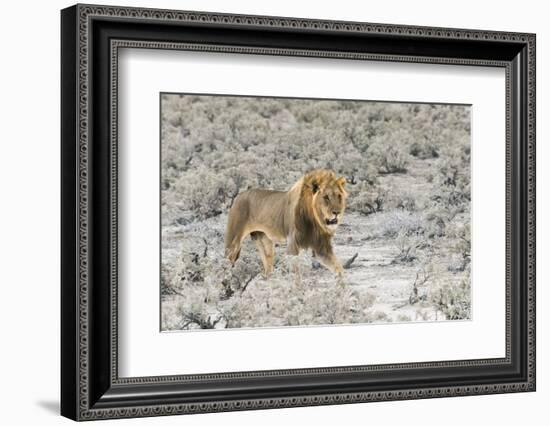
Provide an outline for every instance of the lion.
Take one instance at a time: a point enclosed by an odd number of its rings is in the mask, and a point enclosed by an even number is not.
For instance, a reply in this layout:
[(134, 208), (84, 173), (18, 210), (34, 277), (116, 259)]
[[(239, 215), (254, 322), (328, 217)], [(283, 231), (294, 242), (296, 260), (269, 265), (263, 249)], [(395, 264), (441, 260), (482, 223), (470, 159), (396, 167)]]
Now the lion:
[(346, 178), (337, 176), (332, 170), (318, 169), (305, 174), (287, 192), (262, 189), (250, 189), (239, 194), (235, 199), (228, 216), (225, 238), (225, 255), (233, 265), (238, 258), (243, 240), (250, 234), (259, 252), (266, 277), (273, 272), (274, 258), (274, 243), (287, 243), (288, 254), (296, 256), (303, 250), (311, 249), (314, 257), (323, 265), (341, 278), (343, 274), (343, 267), (332, 249), (332, 238), (342, 220), (346, 205), (347, 193), (345, 188)]

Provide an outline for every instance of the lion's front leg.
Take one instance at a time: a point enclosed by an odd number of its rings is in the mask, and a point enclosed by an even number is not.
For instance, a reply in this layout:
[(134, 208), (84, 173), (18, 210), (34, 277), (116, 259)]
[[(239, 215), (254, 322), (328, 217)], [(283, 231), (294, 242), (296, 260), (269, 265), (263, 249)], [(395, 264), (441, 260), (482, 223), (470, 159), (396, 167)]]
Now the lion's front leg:
[(292, 235), (288, 240), (288, 245), (287, 252), (291, 259), (290, 262), (290, 268), (294, 278), (296, 284), (301, 284), (301, 274), (300, 261), (299, 257), (300, 249)]
[(323, 264), (328, 269), (334, 273), (341, 279), (344, 277), (344, 270), (339, 260), (336, 256), (332, 251), (322, 254), (317, 253), (316, 255), (322, 265)]

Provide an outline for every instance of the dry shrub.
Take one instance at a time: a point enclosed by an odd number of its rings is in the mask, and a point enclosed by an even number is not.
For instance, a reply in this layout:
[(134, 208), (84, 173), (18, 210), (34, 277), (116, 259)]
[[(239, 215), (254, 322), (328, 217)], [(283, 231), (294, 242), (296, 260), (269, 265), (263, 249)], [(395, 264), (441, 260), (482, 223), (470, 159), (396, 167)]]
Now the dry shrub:
[(377, 149), (374, 155), (374, 160), (378, 165), (379, 173), (383, 174), (398, 173), (406, 173), (407, 171), (408, 160), (406, 152), (402, 148), (395, 146), (385, 146)]
[(444, 316), (446, 320), (456, 320), (469, 319), (471, 316), (471, 281), (469, 277), (458, 281), (448, 281), (444, 282), (435, 280), (430, 287), (429, 294), (429, 300)]

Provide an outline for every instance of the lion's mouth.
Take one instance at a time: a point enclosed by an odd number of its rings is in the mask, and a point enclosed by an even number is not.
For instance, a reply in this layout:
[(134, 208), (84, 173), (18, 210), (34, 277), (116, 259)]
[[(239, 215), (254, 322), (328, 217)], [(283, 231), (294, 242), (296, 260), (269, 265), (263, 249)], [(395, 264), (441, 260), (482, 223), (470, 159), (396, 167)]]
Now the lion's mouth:
[(332, 218), (334, 219), (325, 219), (326, 226), (327, 225), (336, 225), (338, 223), (338, 219), (336, 218)]

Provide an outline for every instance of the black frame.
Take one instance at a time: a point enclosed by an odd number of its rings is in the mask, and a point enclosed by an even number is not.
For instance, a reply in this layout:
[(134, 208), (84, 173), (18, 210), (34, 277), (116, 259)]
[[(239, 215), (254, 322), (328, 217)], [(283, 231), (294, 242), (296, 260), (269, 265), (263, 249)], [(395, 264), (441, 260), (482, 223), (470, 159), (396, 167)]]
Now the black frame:
[[(526, 391), (535, 391), (535, 35), (529, 34), (299, 19), (81, 5), (76, 5), (61, 11), (62, 91), (61, 131), (62, 253), (61, 312), (61, 415), (77, 420), (298, 406)], [(506, 358), (422, 363), (334, 367), (183, 376), (119, 378), (117, 366), (117, 219), (116, 215), (117, 187), (116, 117), (117, 111), (117, 51), (124, 47), (226, 51), (245, 54), (292, 55), (350, 59), (494, 66), (506, 68), (507, 140), (507, 207), (506, 218), (507, 346)]]

